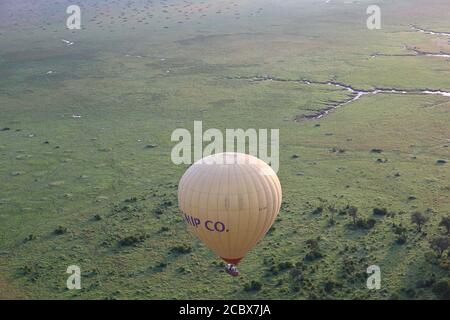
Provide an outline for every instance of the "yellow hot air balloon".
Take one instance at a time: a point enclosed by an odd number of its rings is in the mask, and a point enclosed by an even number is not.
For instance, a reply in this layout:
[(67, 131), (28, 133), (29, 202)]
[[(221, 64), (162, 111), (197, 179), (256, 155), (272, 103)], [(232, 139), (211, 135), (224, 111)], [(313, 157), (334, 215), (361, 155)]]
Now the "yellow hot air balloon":
[(246, 154), (229, 152), (208, 156), (194, 163), (185, 173), (179, 182), (178, 195), (179, 206), (190, 231), (194, 234), (214, 252), (224, 260), (232, 265), (236, 265), (263, 237), (271, 227), (280, 210), (282, 195), (281, 187), (278, 177), (271, 167), (258, 158)]

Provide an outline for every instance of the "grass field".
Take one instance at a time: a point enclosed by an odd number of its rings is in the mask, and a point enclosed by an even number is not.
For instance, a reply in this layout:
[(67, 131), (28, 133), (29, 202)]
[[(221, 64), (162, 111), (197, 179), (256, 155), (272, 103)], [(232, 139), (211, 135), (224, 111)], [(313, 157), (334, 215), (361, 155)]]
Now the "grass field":
[[(320, 120), (294, 121), (298, 116), (310, 114), (349, 97), (347, 91), (325, 84), (306, 85), (291, 80), (306, 79), (317, 82), (336, 81), (361, 89), (390, 88), (401, 90), (439, 90), (450, 92), (450, 59), (409, 55), (411, 46), (427, 52), (450, 52), (450, 38), (412, 31), (411, 24), (429, 30), (450, 32), (450, 5), (447, 0), (407, 0), (377, 1), (382, 11), (382, 30), (366, 29), (366, 8), (373, 1), (347, 1), (291, 0), (151, 1), (111, 2), (91, 0), (82, 3), (82, 30), (67, 31), (65, 10), (71, 1), (3, 1), (0, 8), (0, 298), (63, 299), (262, 299), (426, 299), (449, 298), (448, 291), (436, 289), (438, 283), (450, 285), (448, 250), (440, 258), (430, 246), (430, 240), (445, 233), (439, 222), (450, 213), (450, 162), (450, 97), (436, 95), (398, 94), (369, 95), (339, 108)], [(280, 169), (278, 173), (283, 189), (283, 207), (269, 235), (240, 263), (241, 278), (231, 278), (223, 272), (224, 264), (189, 232), (177, 207), (177, 185), (187, 166), (176, 166), (170, 161), (172, 131), (181, 127), (192, 131), (195, 120), (203, 120), (203, 128), (280, 128)], [(75, 264), (82, 268), (82, 290), (66, 289), (67, 267)], [(367, 290), (367, 267), (371, 265), (379, 265), (382, 273), (382, 290)], [(417, 210), (429, 218), (419, 233), (410, 217)], [(354, 225), (348, 207), (357, 206), (360, 225)], [(172, 249), (185, 243), (192, 251), (178, 255)], [(280, 80), (251, 81), (252, 77), (270, 76)], [(373, 215), (373, 208), (387, 208), (385, 215)], [(134, 237), (133, 245), (122, 245), (125, 238)], [(312, 238), (316, 246), (306, 244)], [(253, 281), (262, 287), (247, 285)], [(75, 42), (69, 46), (62, 39)]]

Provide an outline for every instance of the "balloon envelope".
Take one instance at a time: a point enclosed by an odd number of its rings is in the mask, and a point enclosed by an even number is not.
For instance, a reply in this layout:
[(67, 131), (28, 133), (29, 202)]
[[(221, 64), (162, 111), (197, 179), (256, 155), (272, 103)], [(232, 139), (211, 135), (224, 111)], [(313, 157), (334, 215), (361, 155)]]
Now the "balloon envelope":
[(193, 233), (213, 251), (227, 262), (237, 264), (263, 237), (270, 228), (279, 212), (282, 196), (281, 187), (278, 177), (269, 165), (253, 156), (240, 153), (221, 153), (203, 158), (192, 165), (181, 178), (178, 189), (178, 197), (179, 205), (189, 229)]

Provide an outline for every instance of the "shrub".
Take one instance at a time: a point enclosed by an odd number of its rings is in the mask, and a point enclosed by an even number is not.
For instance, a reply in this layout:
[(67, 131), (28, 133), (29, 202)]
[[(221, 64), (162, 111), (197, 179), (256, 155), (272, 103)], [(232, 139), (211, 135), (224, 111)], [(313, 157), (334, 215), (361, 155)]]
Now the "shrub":
[(443, 226), (446, 230), (447, 234), (450, 234), (450, 216), (446, 216), (448, 217), (443, 217), (440, 222), (439, 225), (439, 226)]
[(153, 270), (157, 272), (161, 272), (165, 270), (164, 269), (168, 266), (167, 263), (163, 262), (158, 263), (156, 266), (154, 266)]
[(375, 226), (376, 222), (376, 220), (372, 218), (365, 219), (362, 218), (358, 219), (357, 219), (355, 223), (350, 227), (360, 229), (367, 229), (365, 230), (371, 229)]
[(293, 268), (293, 266), (292, 262), (287, 261), (285, 262), (281, 262), (278, 264), (278, 268), (280, 271), (287, 270)]
[(352, 216), (353, 224), (356, 224), (356, 220), (358, 216), (358, 208), (357, 208), (354, 206), (349, 206), (346, 211), (347, 211), (348, 214), (351, 218)]
[(319, 242), (319, 237), (315, 238), (317, 239), (310, 239), (305, 242), (310, 250), (310, 251), (305, 257), (304, 259), (307, 261), (311, 261), (322, 258), (323, 256), (321, 252), (320, 253)]
[(329, 280), (324, 283), (324, 291), (329, 294), (336, 288), (340, 286), (336, 281), (332, 280)]
[(403, 290), (408, 298), (412, 298), (416, 297), (417, 293), (415, 289), (413, 288), (407, 288), (403, 289)]
[(173, 205), (173, 202), (170, 200), (166, 200), (168, 199), (164, 200), (160, 203), (160, 205), (159, 206), (163, 208), (167, 208)]
[(262, 287), (262, 284), (258, 281), (252, 280), (251, 282), (244, 285), (244, 290), (248, 292), (255, 291), (260, 291)]
[(306, 241), (306, 243), (309, 248), (309, 249), (314, 250), (318, 250), (319, 246), (319, 239), (317, 238), (315, 239), (310, 239)]
[(431, 239), (430, 244), (431, 248), (435, 250), (438, 253), (439, 257), (442, 257), (443, 253), (450, 247), (450, 241), (448, 237), (446, 236), (438, 236)]
[(54, 231), (54, 234), (59, 235), (61, 235), (67, 233), (67, 228), (62, 226), (58, 226)]
[(312, 214), (321, 214), (323, 211), (323, 207), (319, 207), (315, 208), (312, 212)]
[(398, 235), (396, 239), (396, 243), (400, 245), (405, 244), (407, 242), (407, 238), (406, 234), (401, 234), (399, 235)]
[(192, 252), (192, 247), (188, 245), (183, 244), (183, 245), (176, 246), (171, 248), (170, 251), (171, 253), (180, 254), (187, 254)]
[(160, 228), (159, 233), (169, 232), (168, 231), (170, 230), (169, 227), (164, 226)]
[(125, 203), (133, 203), (137, 202), (138, 198), (137, 200), (137, 197), (131, 197), (124, 200)]
[(313, 261), (319, 259), (323, 257), (322, 253), (318, 250), (312, 250), (305, 256), (305, 260), (308, 261)]
[(394, 241), (398, 244), (405, 244), (407, 239), (409, 239), (406, 236), (406, 234), (402, 234), (398, 235), (396, 240)]
[(398, 235), (401, 235), (407, 232), (407, 229), (402, 225), (393, 224), (392, 226), (393, 230), (394, 233)]
[(432, 290), (435, 295), (440, 299), (449, 300), (450, 298), (450, 280), (448, 279), (443, 279), (434, 284)]
[(24, 240), (25, 242), (35, 240), (36, 238), (36, 236), (32, 234), (29, 234)]
[(411, 222), (415, 224), (416, 224), (418, 233), (419, 232), (421, 232), (422, 228), (422, 227), (428, 220), (428, 218), (420, 212), (418, 211), (411, 213)]
[(416, 283), (416, 288), (428, 288), (432, 287), (435, 283), (435, 279), (433, 278), (429, 278), (431, 279), (422, 280), (418, 280)]
[(374, 208), (373, 210), (373, 214), (376, 215), (383, 216), (387, 215), (388, 212), (386, 208)]
[(124, 238), (119, 241), (119, 245), (124, 246), (133, 246), (138, 244), (144, 241), (145, 240), (145, 236), (143, 235), (139, 235), (137, 236), (133, 235)]

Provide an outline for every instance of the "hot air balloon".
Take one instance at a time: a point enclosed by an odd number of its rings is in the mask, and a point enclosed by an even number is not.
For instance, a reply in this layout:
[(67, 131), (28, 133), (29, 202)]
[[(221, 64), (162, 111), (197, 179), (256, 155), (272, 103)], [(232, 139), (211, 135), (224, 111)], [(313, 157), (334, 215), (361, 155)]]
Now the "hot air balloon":
[(238, 274), (236, 266), (244, 257), (264, 236), (272, 225), (280, 210), (282, 195), (281, 187), (278, 177), (271, 167), (261, 160), (253, 156), (241, 153), (228, 152), (208, 156), (194, 163), (185, 173), (180, 180), (178, 190), (178, 198), (179, 206), (190, 231), (194, 234), (208, 247), (220, 257), (229, 264), (227, 271), (234, 276)]

